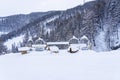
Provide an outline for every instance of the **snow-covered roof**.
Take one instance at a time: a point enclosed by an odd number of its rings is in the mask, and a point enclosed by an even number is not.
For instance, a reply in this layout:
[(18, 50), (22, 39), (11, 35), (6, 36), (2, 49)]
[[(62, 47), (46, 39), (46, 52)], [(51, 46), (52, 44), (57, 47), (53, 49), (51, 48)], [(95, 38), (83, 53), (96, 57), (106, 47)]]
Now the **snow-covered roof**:
[(29, 37), (28, 41), (33, 41), (32, 38), (33, 37)]
[(85, 39), (87, 39), (88, 41), (88, 37), (84, 35), (84, 36), (81, 37), (80, 40)]
[(31, 49), (28, 47), (20, 47), (19, 49), (18, 47), (18, 51), (27, 51)]
[(70, 44), (73, 44), (76, 43), (74, 44), (79, 43), (79, 39), (77, 37), (73, 36), (69, 41)]
[(45, 41), (43, 39), (39, 37), (37, 40), (40, 40)]
[(80, 40), (76, 37), (74, 36), (70, 39), (75, 39)]
[(69, 41), (74, 39), (79, 40), (77, 37), (73, 36)]
[(42, 44), (44, 45), (32, 45), (32, 47), (46, 47), (46, 45)]
[(51, 46), (50, 49), (52, 51), (59, 51), (59, 48), (56, 46)]
[(45, 41), (41, 38), (40, 37), (34, 42), (37, 44), (45, 44)]
[(47, 45), (68, 45), (70, 43), (68, 42), (47, 42)]
[(89, 44), (90, 43), (89, 39), (85, 36), (82, 36), (80, 39), (80, 43)]

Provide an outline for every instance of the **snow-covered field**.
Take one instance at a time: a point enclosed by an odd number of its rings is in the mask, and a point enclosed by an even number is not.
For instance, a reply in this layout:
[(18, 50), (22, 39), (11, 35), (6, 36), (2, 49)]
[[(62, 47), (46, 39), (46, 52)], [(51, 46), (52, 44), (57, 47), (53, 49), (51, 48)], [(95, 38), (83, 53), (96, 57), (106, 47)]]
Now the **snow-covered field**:
[(52, 53), (48, 51), (38, 52), (33, 51), (28, 54), (24, 55), (19, 54), (21, 53), (13, 54), (9, 54), (1, 56), (0, 57), (0, 80), (120, 80), (120, 50), (108, 52), (102, 52), (98, 53), (93, 51), (88, 50), (84, 51), (79, 51), (78, 53), (72, 54), (69, 53), (65, 50), (59, 50), (61, 51), (57, 54), (52, 54)]

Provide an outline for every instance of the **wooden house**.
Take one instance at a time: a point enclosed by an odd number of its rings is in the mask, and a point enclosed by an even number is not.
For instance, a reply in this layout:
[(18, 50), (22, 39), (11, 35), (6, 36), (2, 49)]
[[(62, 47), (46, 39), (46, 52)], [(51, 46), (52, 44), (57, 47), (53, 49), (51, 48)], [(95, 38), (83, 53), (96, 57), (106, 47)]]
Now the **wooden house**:
[(29, 47), (33, 47), (32, 46), (34, 42), (32, 39), (32, 37), (30, 37), (27, 43), (28, 48)]
[(69, 40), (69, 44), (79, 44), (79, 39), (74, 36)]
[(18, 51), (22, 53), (20, 54), (24, 54), (22, 55), (29, 53), (27, 52), (31, 49), (28, 47), (21, 47), (17, 49), (19, 50)]
[(79, 39), (74, 36), (69, 40), (69, 45), (68, 52), (73, 53), (75, 53), (79, 51)]
[(38, 38), (35, 42), (35, 44), (31, 46), (34, 48), (35, 48), (36, 51), (41, 51), (45, 50), (46, 46), (46, 42), (41, 38)]
[(80, 40), (80, 49), (85, 50), (85, 49), (89, 49), (90, 45), (89, 47), (90, 43), (90, 42), (88, 38), (87, 39), (87, 35), (86, 37), (85, 35), (81, 37)]

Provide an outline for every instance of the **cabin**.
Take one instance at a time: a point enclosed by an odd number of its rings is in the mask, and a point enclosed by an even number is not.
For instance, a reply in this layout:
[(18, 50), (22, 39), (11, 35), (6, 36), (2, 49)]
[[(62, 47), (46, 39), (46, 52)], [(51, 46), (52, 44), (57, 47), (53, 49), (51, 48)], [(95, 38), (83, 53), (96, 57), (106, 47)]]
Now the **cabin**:
[(41, 51), (45, 50), (46, 46), (46, 42), (41, 38), (38, 38), (35, 42), (35, 44), (31, 46), (34, 48), (35, 48), (36, 51)]
[(35, 44), (40, 44), (41, 45), (46, 43), (43, 39), (39, 37), (35, 42)]
[(32, 47), (32, 46), (34, 42), (32, 39), (32, 37), (30, 37), (27, 44), (28, 47)]
[(75, 53), (79, 51), (79, 39), (74, 36), (69, 40), (69, 45), (68, 52), (73, 53)]
[(69, 44), (79, 44), (79, 39), (74, 36), (69, 40)]
[(87, 35), (86, 37), (85, 35), (80, 38), (80, 43), (83, 44), (88, 44), (89, 42), (89, 38), (88, 40)]
[(30, 49), (29, 47), (21, 47), (17, 49), (19, 50), (17, 51), (21, 52), (22, 55), (29, 53), (27, 52), (31, 50)]
[(90, 43), (89, 38), (88, 40), (87, 35), (86, 37), (85, 35), (81, 37), (80, 40), (80, 49), (83, 50), (89, 49), (89, 47), (88, 47)]

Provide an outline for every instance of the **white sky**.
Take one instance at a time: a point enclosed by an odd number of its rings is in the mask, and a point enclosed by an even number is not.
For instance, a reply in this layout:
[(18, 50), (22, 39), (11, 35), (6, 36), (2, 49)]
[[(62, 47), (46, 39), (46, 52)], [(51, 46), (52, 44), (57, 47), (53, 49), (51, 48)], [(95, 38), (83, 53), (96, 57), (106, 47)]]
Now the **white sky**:
[[(42, 12), (46, 11), (55, 10), (64, 10), (74, 7), (78, 5), (83, 4), (83, 1), (85, 0), (0, 0), (0, 16), (3, 17), (1, 16), (6, 16), (16, 14), (27, 14), (33, 12), (38, 12), (42, 11)], [(88, 1), (92, 1), (90, 0), (86, 0), (86, 2)]]

